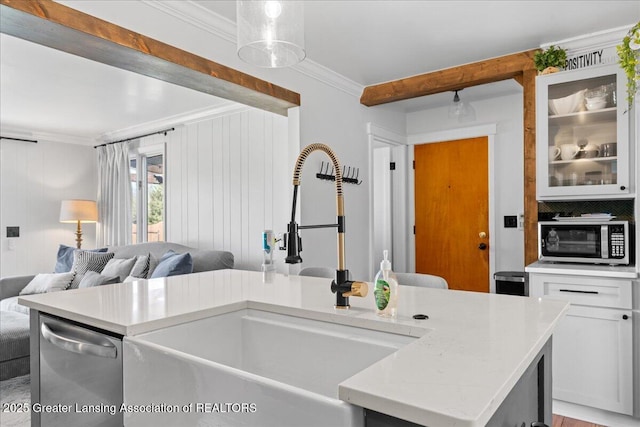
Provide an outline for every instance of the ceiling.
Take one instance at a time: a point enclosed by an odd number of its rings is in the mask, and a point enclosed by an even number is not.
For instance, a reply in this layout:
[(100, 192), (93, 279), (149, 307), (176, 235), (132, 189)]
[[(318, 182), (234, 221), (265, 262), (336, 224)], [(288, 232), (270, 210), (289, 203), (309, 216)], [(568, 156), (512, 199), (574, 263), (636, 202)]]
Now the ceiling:
[[(306, 0), (305, 5), (305, 35), (308, 62), (320, 64), (363, 86), (374, 84), (530, 49), (547, 43), (618, 27), (629, 26), (640, 19), (640, 1), (387, 1), (338, 1)], [(35, 133), (58, 133), (91, 140), (101, 140), (110, 133), (189, 112), (212, 108), (229, 103), (214, 97), (100, 64), (4, 35), (0, 37), (0, 116), (2, 129), (28, 129)], [(470, 100), (520, 91), (520, 87), (511, 81), (465, 89), (461, 96)], [(194, 1), (206, 13), (215, 13), (235, 22), (235, 1)], [(451, 94), (439, 94), (398, 103), (399, 108), (410, 111), (450, 102)], [(120, 1), (113, 6), (124, 9), (127, 3)]]
[[(591, 0), (485, 1), (378, 0), (374, 1), (355, 0), (308, 0), (304, 2), (306, 49), (308, 58), (352, 80), (365, 86), (535, 48), (543, 44), (626, 25), (630, 27), (640, 19), (640, 1)], [(198, 4), (235, 22), (235, 1), (197, 1)]]
[(228, 104), (228, 101), (131, 72), (113, 67), (0, 33), (0, 123), (3, 137), (8, 133), (15, 137), (17, 131), (27, 131), (37, 138), (45, 134), (64, 135), (96, 142), (110, 133), (190, 112)]

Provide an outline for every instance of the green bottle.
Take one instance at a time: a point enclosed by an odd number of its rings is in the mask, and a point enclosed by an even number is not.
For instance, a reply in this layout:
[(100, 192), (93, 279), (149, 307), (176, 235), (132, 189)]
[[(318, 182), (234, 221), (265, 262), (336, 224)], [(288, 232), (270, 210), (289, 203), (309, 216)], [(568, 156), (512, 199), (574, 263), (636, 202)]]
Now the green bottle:
[(383, 259), (380, 265), (380, 270), (375, 277), (374, 286), (374, 294), (376, 309), (379, 316), (395, 318), (397, 314), (398, 288), (398, 284), (397, 279), (391, 268), (391, 263), (388, 259), (388, 250), (383, 250)]

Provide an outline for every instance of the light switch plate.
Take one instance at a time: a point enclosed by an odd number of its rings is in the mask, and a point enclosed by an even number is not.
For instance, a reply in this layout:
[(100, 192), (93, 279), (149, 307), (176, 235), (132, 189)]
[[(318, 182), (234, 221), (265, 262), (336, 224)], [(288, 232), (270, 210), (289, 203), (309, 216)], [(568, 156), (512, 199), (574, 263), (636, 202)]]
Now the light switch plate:
[(509, 216), (504, 216), (504, 228), (517, 228), (518, 223), (517, 222), (517, 216), (515, 215)]
[(6, 237), (9, 238), (15, 238), (19, 237), (19, 227), (17, 226), (7, 226), (6, 229)]
[(518, 229), (520, 230), (524, 230), (525, 216), (523, 212), (519, 212), (521, 213), (518, 213)]

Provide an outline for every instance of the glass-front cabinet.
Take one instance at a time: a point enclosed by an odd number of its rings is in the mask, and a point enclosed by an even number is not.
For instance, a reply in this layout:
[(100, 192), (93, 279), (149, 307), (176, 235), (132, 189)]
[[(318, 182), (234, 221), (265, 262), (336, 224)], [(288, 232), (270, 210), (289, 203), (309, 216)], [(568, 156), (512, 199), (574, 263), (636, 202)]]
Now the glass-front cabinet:
[(626, 100), (626, 76), (616, 64), (575, 71), (567, 71), (537, 77), (536, 120), (537, 156), (537, 200), (600, 198), (631, 197), (630, 185), (629, 116)]

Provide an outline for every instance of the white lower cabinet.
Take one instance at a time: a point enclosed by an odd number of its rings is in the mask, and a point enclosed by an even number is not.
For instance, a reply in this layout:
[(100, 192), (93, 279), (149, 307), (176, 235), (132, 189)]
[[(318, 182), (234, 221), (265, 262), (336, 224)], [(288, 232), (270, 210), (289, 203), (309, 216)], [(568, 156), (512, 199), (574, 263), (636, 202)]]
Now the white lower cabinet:
[(632, 321), (623, 319), (624, 315), (631, 316), (626, 310), (579, 306), (572, 306), (554, 334), (552, 356), (553, 398), (631, 415), (632, 411)]
[(631, 280), (612, 279), (596, 277), (530, 273), (530, 296), (568, 300), (572, 305), (553, 335), (552, 366), (553, 398), (592, 407), (629, 415), (633, 413), (633, 351), (632, 346), (633, 328), (631, 304)]

